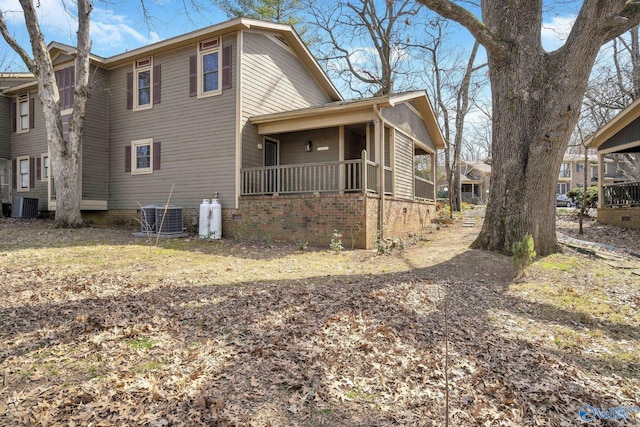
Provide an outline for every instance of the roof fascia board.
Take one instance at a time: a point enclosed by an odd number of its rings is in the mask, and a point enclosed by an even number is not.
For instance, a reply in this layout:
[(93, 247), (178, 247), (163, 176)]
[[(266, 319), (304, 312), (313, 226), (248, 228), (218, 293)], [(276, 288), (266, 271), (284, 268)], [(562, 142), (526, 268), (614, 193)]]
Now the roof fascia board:
[(372, 110), (356, 110), (339, 114), (327, 114), (323, 115), (313, 114), (309, 114), (303, 117), (298, 117), (294, 118), (262, 123), (258, 124), (258, 133), (262, 135), (266, 135), (316, 129), (326, 128), (372, 121), (377, 117)]
[(312, 114), (315, 116), (326, 115), (330, 115), (336, 113), (349, 113), (360, 110), (370, 110), (375, 104), (382, 108), (393, 106), (388, 101), (384, 102), (379, 98), (372, 98), (354, 102), (353, 103), (312, 107), (303, 109), (265, 115), (257, 116), (250, 118), (251, 124), (261, 124), (286, 120), (291, 120), (299, 118), (305, 118)]

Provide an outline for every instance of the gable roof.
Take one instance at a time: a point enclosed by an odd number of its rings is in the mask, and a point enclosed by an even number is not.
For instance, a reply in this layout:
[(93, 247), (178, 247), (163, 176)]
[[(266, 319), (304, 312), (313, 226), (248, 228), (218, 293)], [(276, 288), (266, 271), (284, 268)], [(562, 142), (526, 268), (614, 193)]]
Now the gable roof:
[(348, 113), (369, 112), (378, 109), (392, 107), (404, 103), (410, 103), (419, 113), (427, 128), (436, 148), (441, 149), (446, 148), (446, 144), (438, 123), (425, 91), (421, 90), (366, 98), (338, 101), (299, 109), (251, 117), (250, 122), (257, 125), (280, 124), (286, 128), (286, 123), (292, 123), (292, 130), (296, 130), (294, 123), (296, 119), (304, 119), (312, 116), (317, 117), (332, 118), (339, 122), (341, 117)]
[[(343, 100), (341, 95), (311, 53), (306, 45), (301, 39), (293, 27), (289, 25), (279, 24), (246, 18), (237, 18), (138, 48), (106, 58), (95, 55), (91, 55), (92, 62), (105, 68), (110, 69), (130, 64), (136, 58), (143, 56), (149, 56), (187, 46), (195, 45), (198, 41), (239, 31), (253, 29), (273, 33), (282, 38), (283, 42), (293, 51), (314, 79), (332, 100)], [(47, 46), (53, 61), (63, 55), (71, 57), (75, 55), (76, 48), (59, 42), (52, 42)], [(36, 84), (35, 80), (30, 84), (25, 84), (18, 87), (7, 89), (8, 94), (17, 90), (23, 90)]]
[(603, 144), (640, 116), (640, 99), (638, 99), (627, 106), (616, 116), (606, 124), (599, 129), (591, 138), (587, 145), (591, 148), (597, 148)]

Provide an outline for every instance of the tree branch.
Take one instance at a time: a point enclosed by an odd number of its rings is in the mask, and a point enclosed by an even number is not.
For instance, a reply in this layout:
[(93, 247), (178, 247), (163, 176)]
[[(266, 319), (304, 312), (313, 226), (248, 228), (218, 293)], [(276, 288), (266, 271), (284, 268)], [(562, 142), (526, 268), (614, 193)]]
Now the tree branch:
[(37, 71), (35, 64), (33, 60), (29, 55), (17, 42), (11, 35), (8, 30), (4, 16), (4, 14), (0, 9), (0, 32), (7, 43), (21, 58), (29, 70), (32, 74), (36, 75)]
[(445, 18), (453, 20), (463, 26), (475, 37), (478, 42), (484, 46), (488, 53), (496, 57), (500, 57), (506, 53), (507, 48), (507, 44), (502, 41), (468, 10), (456, 4), (449, 0), (417, 0), (417, 1)]

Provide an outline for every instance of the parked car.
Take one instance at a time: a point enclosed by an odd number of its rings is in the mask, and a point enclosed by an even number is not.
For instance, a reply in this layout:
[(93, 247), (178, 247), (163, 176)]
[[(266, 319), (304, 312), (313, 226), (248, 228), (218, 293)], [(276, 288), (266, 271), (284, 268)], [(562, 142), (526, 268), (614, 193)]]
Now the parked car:
[(575, 203), (565, 194), (561, 194), (557, 196), (556, 201), (556, 206), (559, 207), (574, 207)]

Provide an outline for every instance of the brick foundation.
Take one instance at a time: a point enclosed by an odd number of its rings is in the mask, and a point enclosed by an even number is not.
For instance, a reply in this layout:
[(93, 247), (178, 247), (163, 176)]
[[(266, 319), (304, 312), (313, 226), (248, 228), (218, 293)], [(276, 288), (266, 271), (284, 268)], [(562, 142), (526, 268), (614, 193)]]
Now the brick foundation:
[[(222, 226), (223, 238), (243, 240), (248, 239), (260, 239), (266, 241), (305, 242), (318, 247), (329, 247), (335, 229), (342, 234), (342, 244), (347, 249), (357, 248), (368, 249), (374, 248), (378, 234), (380, 196), (376, 195), (350, 194), (325, 194), (321, 195), (300, 195), (256, 196), (240, 198), (238, 209), (222, 209)], [(418, 233), (428, 227), (435, 215), (435, 204), (426, 202), (409, 201), (387, 197), (385, 201), (385, 215), (384, 236), (406, 238), (412, 233)], [(121, 225), (140, 227), (140, 223), (135, 219), (141, 217), (137, 209), (83, 212), (83, 218), (91, 224), (100, 225)], [(199, 209), (193, 208), (183, 208), (183, 226), (193, 233), (197, 233)]]
[(615, 225), (623, 228), (636, 229), (640, 229), (640, 207), (634, 207), (630, 208), (598, 208), (597, 213), (597, 220), (602, 223)]

